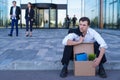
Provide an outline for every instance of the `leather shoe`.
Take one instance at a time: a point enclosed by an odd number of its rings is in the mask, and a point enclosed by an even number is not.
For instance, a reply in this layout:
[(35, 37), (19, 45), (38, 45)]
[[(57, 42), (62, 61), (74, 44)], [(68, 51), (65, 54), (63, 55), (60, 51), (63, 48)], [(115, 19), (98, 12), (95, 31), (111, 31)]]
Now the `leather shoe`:
[(67, 77), (68, 73), (67, 67), (63, 67), (60, 74), (60, 77), (63, 78)]
[(105, 68), (99, 68), (98, 75), (102, 78), (107, 78), (107, 75), (104, 69)]
[(26, 37), (30, 36), (28, 35), (27, 33)]
[(9, 34), (7, 35), (12, 37), (12, 34)]

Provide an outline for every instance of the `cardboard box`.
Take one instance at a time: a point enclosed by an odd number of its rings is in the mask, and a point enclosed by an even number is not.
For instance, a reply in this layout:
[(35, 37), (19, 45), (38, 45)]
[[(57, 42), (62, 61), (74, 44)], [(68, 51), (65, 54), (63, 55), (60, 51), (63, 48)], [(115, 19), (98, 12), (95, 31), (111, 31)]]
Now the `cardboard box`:
[(82, 44), (74, 46), (74, 75), (77, 76), (95, 76), (95, 68), (93, 66), (93, 61), (75, 61), (75, 54), (79, 53), (83, 53), (84, 52), (88, 54), (93, 53), (94, 53), (94, 47), (93, 43), (82, 43)]

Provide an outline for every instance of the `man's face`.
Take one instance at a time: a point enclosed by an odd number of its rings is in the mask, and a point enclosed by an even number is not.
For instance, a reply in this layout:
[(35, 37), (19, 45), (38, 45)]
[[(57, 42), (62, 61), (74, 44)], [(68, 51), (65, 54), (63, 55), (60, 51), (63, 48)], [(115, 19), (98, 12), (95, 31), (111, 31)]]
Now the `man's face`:
[(28, 3), (28, 7), (31, 7), (30, 3), (29, 5)]
[(79, 27), (81, 32), (87, 32), (87, 30), (89, 26), (87, 21), (80, 21), (79, 23)]
[(13, 2), (13, 6), (16, 6), (16, 2)]

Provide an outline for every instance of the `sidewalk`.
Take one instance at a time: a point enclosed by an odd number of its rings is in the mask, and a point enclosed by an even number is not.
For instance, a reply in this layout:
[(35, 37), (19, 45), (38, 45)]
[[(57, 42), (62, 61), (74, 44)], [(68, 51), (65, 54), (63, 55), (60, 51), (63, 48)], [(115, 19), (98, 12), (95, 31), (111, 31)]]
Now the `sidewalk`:
[(51, 71), (46, 70), (48, 71), (39, 71), (41, 70), (33, 71), (28, 70), (30, 71), (20, 71), (14, 70), (16, 71), (0, 71), (0, 79), (3, 80), (120, 80), (120, 75), (119, 77), (120, 71), (120, 70), (114, 71), (116, 70), (112, 71), (114, 70), (107, 71), (107, 73), (108, 77), (104, 79), (99, 77), (100, 76), (95, 76), (91, 77), (87, 76), (89, 77), (78, 77), (74, 76), (73, 71), (69, 71), (69, 73), (68, 77), (64, 78), (60, 78), (59, 75), (60, 71), (51, 70), (53, 71), (49, 70)]
[[(66, 29), (37, 29), (33, 30), (33, 37), (25, 37), (25, 29), (19, 29), (19, 35), (17, 38), (15, 35), (15, 31), (13, 37), (9, 37), (8, 34), (10, 30), (8, 29), (0, 29), (0, 66), (0, 70), (60, 70), (62, 66), (60, 61), (61, 61), (62, 56), (64, 47), (62, 44), (62, 40), (67, 33), (69, 31)], [(112, 30), (104, 30), (96, 29), (99, 33), (100, 31), (101, 36), (104, 38), (108, 45), (108, 49), (106, 51), (107, 63), (105, 64), (105, 68), (108, 70), (120, 70), (120, 57), (119, 59), (120, 53), (119, 55), (120, 51), (120, 38), (118, 35), (114, 35), (120, 33), (120, 31)], [(69, 67), (72, 71), (73, 69), (73, 63), (71, 63)]]
[(115, 30), (103, 29), (95, 29), (101, 33), (105, 33), (111, 35), (120, 36), (120, 30)]

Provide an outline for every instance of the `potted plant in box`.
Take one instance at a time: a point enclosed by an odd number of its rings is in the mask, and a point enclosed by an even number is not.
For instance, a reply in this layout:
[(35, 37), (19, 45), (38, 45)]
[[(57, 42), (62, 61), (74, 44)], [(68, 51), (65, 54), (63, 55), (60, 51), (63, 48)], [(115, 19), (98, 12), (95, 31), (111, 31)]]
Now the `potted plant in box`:
[(92, 53), (90, 54), (88, 54), (88, 59), (89, 61), (93, 61), (96, 57), (96, 54)]

